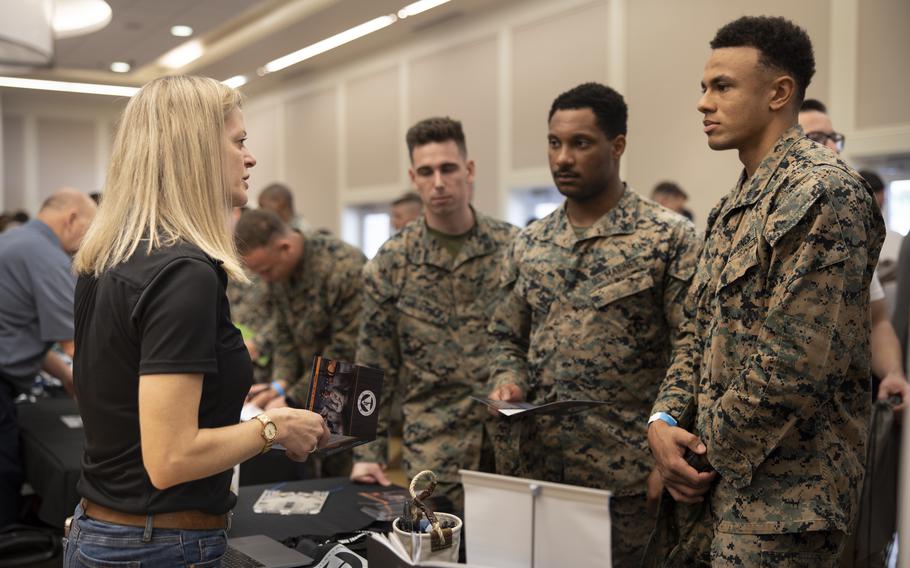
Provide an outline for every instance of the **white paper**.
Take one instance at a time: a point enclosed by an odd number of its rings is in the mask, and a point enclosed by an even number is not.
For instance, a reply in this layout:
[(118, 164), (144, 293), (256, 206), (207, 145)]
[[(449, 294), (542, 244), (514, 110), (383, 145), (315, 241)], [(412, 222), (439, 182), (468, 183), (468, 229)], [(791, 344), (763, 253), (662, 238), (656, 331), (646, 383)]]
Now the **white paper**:
[(80, 415), (61, 415), (60, 418), (63, 423), (70, 429), (78, 429), (83, 428), (83, 423), (82, 419)]

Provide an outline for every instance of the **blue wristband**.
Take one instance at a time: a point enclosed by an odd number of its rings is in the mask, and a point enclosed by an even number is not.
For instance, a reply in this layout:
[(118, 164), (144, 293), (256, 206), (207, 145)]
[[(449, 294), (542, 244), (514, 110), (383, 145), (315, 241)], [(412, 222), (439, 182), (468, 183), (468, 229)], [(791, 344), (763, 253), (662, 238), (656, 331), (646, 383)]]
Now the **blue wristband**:
[(677, 422), (673, 417), (668, 414), (664, 412), (657, 412), (650, 416), (648, 423), (649, 425), (653, 422), (657, 420), (663, 421), (672, 427), (677, 426)]
[(284, 397), (286, 394), (285, 390), (278, 381), (275, 381), (271, 382), (270, 387), (277, 392), (280, 397)]

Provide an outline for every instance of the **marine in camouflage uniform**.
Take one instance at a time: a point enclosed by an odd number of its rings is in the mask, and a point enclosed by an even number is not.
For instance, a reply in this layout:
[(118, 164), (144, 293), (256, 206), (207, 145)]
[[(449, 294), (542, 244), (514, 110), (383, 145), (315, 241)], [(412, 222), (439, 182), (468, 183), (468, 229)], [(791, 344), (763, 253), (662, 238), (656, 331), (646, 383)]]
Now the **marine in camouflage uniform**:
[(447, 495), (459, 509), (463, 501), (463, 492), (458, 482), (458, 469), (479, 469), (485, 436), (490, 444), (496, 432), (484, 432), (490, 420), (483, 406), (470, 399), (471, 395), (484, 396), (489, 392), (490, 361), (485, 330), (499, 291), (504, 254), (517, 230), (509, 224), (474, 212), (475, 223), (455, 258), (430, 234), (424, 217), (414, 221), (388, 240), (364, 269), (364, 294), (362, 322), (357, 351), (357, 362), (385, 370), (377, 440), (355, 449), (355, 461), (387, 463), (388, 400), (401, 384), (403, 421), (403, 466), (408, 479), (423, 469), (432, 469), (440, 480), (437, 492)]
[(708, 460), (720, 476), (710, 492), (702, 527), (714, 533), (710, 554), (713, 566), (757, 565), (761, 562), (805, 562), (814, 566), (833, 566), (856, 517), (870, 411), (869, 285), (884, 236), (883, 220), (862, 178), (829, 150), (808, 140), (797, 125), (784, 132), (750, 178), (744, 171), (736, 187), (711, 211), (704, 249), (687, 299), (699, 342), (677, 362), (680, 372), (669, 375), (652, 410), (676, 416), (681, 426), (695, 421), (694, 433), (706, 444)]
[[(366, 259), (360, 250), (330, 235), (316, 231), (301, 233), (288, 228), (275, 213), (260, 209), (246, 212), (238, 222), (235, 231), (239, 250), (247, 267), (261, 278), (254, 291), (262, 300), (261, 313), (258, 308), (252, 310), (257, 318), (266, 313), (268, 322), (257, 332), (256, 345), (268, 344), (271, 369), (270, 382), (281, 381), (292, 403), (302, 406), (306, 399), (306, 391), (312, 372), (312, 362), (316, 355), (353, 362), (356, 355), (357, 334), (359, 330), (362, 293), (361, 272)], [(347, 475), (350, 471), (352, 454), (348, 451), (335, 454), (324, 459), (309, 459), (304, 466), (305, 474), (314, 477)], [(278, 396), (270, 387), (265, 394)], [(265, 408), (267, 402), (253, 398)]]
[(654, 517), (644, 513), (646, 478), (655, 465), (647, 447), (646, 426), (648, 413), (668, 368), (671, 351), (694, 339), (683, 332), (683, 299), (695, 266), (700, 245), (694, 228), (689, 221), (626, 188), (618, 204), (595, 224), (578, 236), (567, 218), (565, 205), (522, 231), (513, 244), (502, 282), (508, 293), (497, 308), (489, 328), (495, 340), (495, 385), (518, 384), (528, 401), (536, 404), (570, 399), (607, 401), (605, 406), (568, 416), (548, 416), (517, 419), (520, 461), (517, 474), (525, 477), (611, 490), (617, 498), (612, 501), (614, 566), (636, 565), (654, 524)]
[(290, 397), (302, 403), (306, 398), (306, 390), (312, 371), (313, 358), (317, 355), (352, 362), (356, 356), (357, 338), (360, 325), (362, 290), (361, 274), (366, 258), (360, 250), (332, 236), (313, 231), (304, 233), (304, 251), (299, 263), (288, 281), (268, 283), (265, 297), (271, 318), (272, 366), (272, 380), (287, 380), (291, 387), (286, 391)]

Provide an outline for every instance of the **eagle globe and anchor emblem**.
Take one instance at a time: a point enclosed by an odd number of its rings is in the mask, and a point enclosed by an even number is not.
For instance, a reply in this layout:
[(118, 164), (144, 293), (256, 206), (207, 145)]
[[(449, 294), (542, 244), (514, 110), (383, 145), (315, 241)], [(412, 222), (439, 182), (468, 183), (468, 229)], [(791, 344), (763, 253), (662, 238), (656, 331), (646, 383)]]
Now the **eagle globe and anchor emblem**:
[(357, 402), (357, 408), (361, 415), (365, 416), (369, 416), (376, 410), (377, 403), (375, 394), (370, 390), (364, 390), (359, 396)]

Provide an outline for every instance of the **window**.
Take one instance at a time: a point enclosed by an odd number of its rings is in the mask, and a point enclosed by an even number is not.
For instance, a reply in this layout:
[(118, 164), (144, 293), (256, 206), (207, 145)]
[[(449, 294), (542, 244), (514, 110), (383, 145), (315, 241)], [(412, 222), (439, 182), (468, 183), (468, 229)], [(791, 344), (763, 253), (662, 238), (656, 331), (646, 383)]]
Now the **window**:
[(906, 235), (910, 232), (910, 179), (894, 180), (888, 185), (887, 192), (886, 206), (887, 212), (887, 224), (890, 229)]
[(369, 259), (375, 256), (381, 246), (391, 235), (390, 218), (387, 203), (358, 206), (347, 208), (344, 213), (342, 221), (342, 235), (344, 240), (359, 247)]
[(564, 198), (553, 186), (548, 187), (534, 187), (513, 189), (509, 195), (508, 221), (519, 227), (524, 227), (533, 221), (544, 217), (562, 205)]

